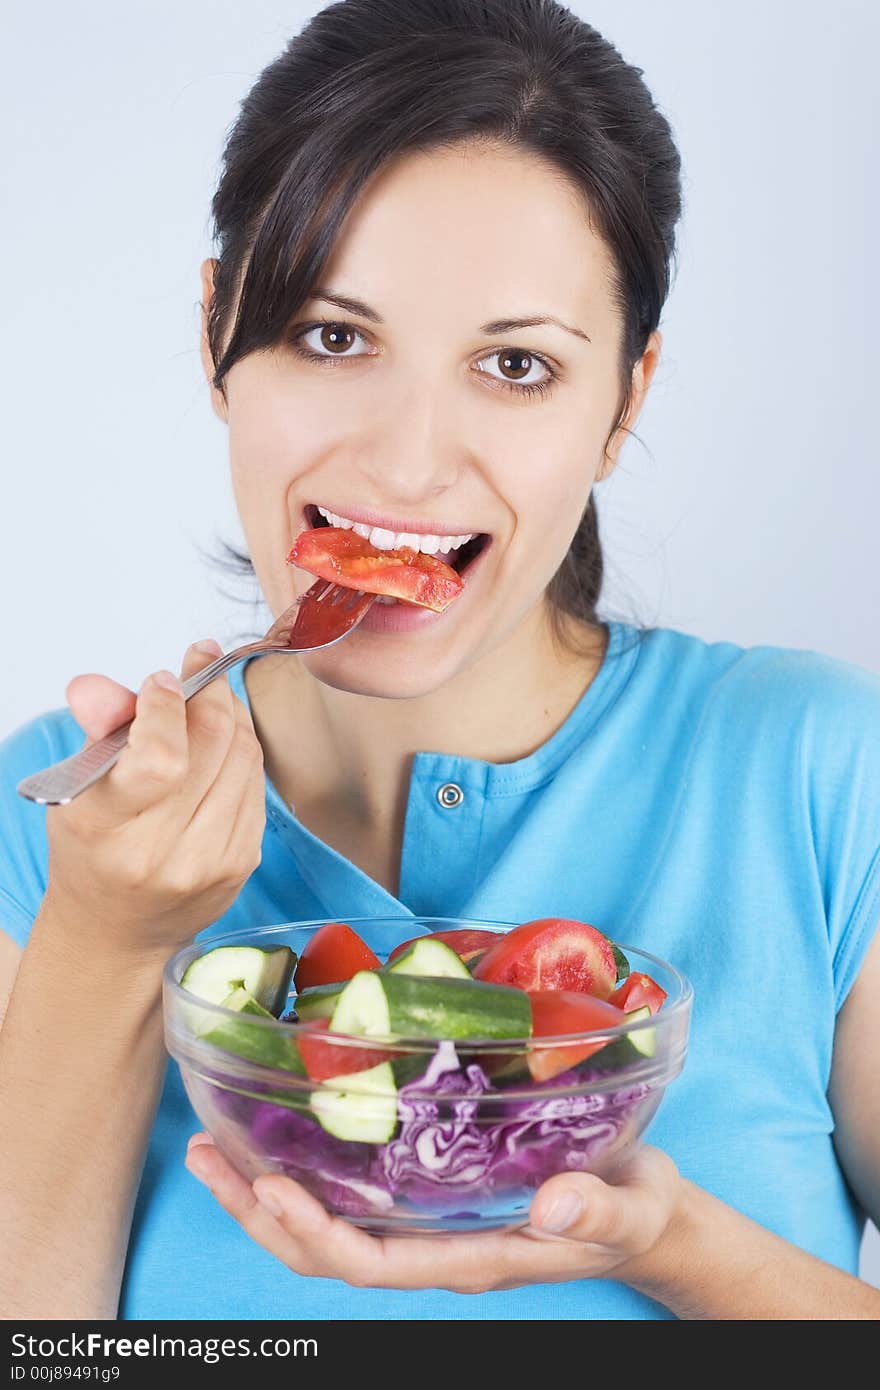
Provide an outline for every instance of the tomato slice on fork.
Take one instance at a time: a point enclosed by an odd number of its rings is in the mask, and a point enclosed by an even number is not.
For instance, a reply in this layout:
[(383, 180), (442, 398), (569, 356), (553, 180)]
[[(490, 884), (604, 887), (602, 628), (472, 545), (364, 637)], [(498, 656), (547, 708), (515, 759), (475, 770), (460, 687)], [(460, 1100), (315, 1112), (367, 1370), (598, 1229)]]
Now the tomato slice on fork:
[(454, 568), (436, 557), (407, 547), (386, 551), (377, 549), (364, 537), (351, 530), (331, 527), (320, 527), (303, 531), (298, 537), (286, 560), (321, 578), (366, 592), (393, 597), (440, 612), (444, 611), (463, 590), (463, 582)]

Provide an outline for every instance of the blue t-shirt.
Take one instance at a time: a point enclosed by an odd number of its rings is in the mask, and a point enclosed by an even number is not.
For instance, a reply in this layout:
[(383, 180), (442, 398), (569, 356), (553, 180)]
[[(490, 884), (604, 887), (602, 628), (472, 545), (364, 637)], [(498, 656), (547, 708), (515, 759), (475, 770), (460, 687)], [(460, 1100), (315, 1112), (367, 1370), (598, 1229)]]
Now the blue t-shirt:
[[(705, 642), (682, 633), (612, 624), (604, 665), (561, 728), (532, 754), (506, 765), (427, 751), (414, 756), (407, 799), (399, 900), (305, 828), (268, 780), (262, 862), (227, 913), (200, 936), (284, 921), (400, 913), (515, 921), (555, 915), (590, 921), (618, 940), (667, 958), (692, 980), (695, 992), (688, 1057), (648, 1130), (647, 1141), (669, 1152), (682, 1174), (793, 1244), (854, 1274), (865, 1220), (836, 1160), (827, 1094), (834, 1024), (880, 919), (880, 676), (816, 653)], [(441, 1290), (403, 1291), (350, 1287), (342, 1282), (297, 1276), (251, 1241), (182, 1165), (188, 1136), (199, 1126), (171, 1062), (145, 1164), (131, 1235), (120, 1308), (120, 1318), (663, 1319), (673, 1315), (658, 1303), (612, 1280), (571, 1281), (468, 1296)], [(15, 794), (18, 779), (79, 749), (84, 736), (68, 711), (59, 709), (28, 722), (0, 745), (0, 927), (24, 944), (46, 883), (45, 811)], [(459, 805), (442, 806), (436, 792), (450, 782), (464, 791)], [(247, 700), (241, 666), (229, 675), (235, 694)]]

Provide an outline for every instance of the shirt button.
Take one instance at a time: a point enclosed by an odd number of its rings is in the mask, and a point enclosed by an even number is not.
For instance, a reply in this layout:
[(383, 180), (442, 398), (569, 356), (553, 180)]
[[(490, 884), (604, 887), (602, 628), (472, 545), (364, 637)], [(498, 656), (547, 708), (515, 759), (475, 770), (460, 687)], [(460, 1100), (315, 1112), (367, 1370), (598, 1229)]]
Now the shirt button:
[(440, 805), (445, 808), (453, 808), (459, 806), (463, 800), (464, 793), (461, 787), (454, 783), (447, 783), (440, 787), (437, 792), (437, 799)]

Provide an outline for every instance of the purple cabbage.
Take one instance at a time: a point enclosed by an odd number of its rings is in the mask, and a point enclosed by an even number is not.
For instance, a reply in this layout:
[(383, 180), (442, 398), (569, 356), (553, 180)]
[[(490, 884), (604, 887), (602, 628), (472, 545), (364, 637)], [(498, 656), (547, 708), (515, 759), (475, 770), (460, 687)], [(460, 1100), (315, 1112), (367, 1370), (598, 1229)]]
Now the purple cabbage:
[(347, 1216), (379, 1216), (404, 1202), (451, 1212), (465, 1205), (483, 1208), (537, 1186), (563, 1170), (591, 1171), (628, 1141), (637, 1115), (643, 1125), (645, 1108), (656, 1109), (662, 1092), (644, 1083), (611, 1092), (558, 1094), (559, 1084), (583, 1085), (590, 1078), (582, 1072), (558, 1077), (544, 1089), (557, 1091), (542, 1098), (540, 1086), (531, 1086), (528, 1099), (513, 1099), (495, 1088), (478, 1063), (461, 1064), (453, 1042), (441, 1040), (424, 1074), (398, 1090), (399, 1132), (385, 1146), (339, 1140), (322, 1129), (309, 1111), (211, 1087), (212, 1099), (247, 1136), (254, 1150), (307, 1188), (332, 1210)]
[(381, 1149), (382, 1170), (391, 1192), (403, 1191), (412, 1199), (445, 1197), (459, 1203), (465, 1190), (478, 1185), (484, 1193), (520, 1185), (535, 1187), (562, 1169), (590, 1170), (599, 1155), (608, 1152), (650, 1089), (646, 1083), (613, 1093), (566, 1095), (507, 1102), (501, 1119), (488, 1118), (478, 1102), (494, 1089), (482, 1069), (474, 1063), (461, 1068), (453, 1042), (442, 1041), (424, 1077), (401, 1088), (397, 1101), (401, 1124), (400, 1135)]

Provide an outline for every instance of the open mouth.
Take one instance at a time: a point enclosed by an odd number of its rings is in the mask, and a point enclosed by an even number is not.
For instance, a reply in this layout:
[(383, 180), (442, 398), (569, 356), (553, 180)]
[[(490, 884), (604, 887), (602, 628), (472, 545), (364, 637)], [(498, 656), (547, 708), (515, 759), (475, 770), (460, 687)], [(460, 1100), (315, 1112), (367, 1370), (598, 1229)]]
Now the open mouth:
[[(456, 550), (447, 563), (459, 574), (463, 573), (491, 541), (490, 533), (478, 533)], [(319, 512), (316, 504), (307, 504), (304, 510), (307, 522), (310, 528), (317, 529), (331, 525)], [(390, 554), (395, 552), (376, 552)]]

